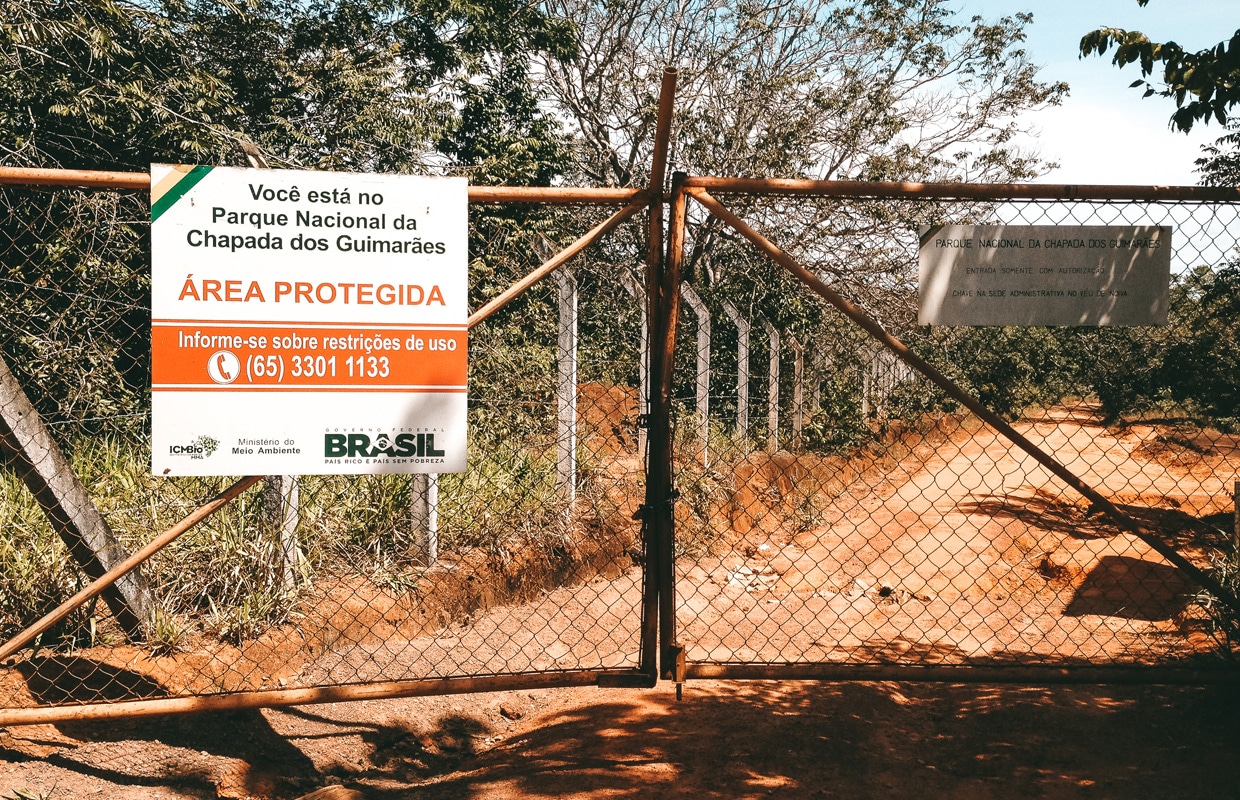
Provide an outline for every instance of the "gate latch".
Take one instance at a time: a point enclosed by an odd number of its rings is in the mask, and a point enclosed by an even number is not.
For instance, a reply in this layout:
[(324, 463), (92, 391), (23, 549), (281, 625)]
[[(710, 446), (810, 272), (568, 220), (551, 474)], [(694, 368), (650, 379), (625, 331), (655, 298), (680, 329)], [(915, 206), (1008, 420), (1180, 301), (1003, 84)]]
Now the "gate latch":
[(686, 652), (683, 646), (676, 644), (670, 644), (665, 647), (664, 654), (664, 678), (675, 681), (677, 700), (681, 700), (683, 684), (685, 680), (687, 671), (686, 660)]

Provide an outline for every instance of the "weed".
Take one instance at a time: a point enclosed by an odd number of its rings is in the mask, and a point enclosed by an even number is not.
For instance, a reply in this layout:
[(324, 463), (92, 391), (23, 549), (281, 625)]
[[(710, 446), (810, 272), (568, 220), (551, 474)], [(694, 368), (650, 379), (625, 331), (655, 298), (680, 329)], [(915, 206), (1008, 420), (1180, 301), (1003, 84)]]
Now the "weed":
[(10, 794), (0, 795), (0, 800), (51, 800), (54, 789), (50, 790), (46, 793), (33, 791), (28, 789), (16, 789)]
[[(1240, 639), (1240, 619), (1234, 611), (1209, 592), (1202, 590), (1195, 595), (1194, 602), (1208, 613), (1210, 621), (1211, 633), (1218, 643), (1220, 652), (1229, 659), (1234, 658)], [(1211, 553), (1209, 572), (1233, 598), (1240, 597), (1240, 546), (1231, 541), (1223, 554)]]
[(157, 604), (153, 610), (147, 626), (145, 643), (150, 649), (152, 656), (169, 655), (178, 651), (186, 633), (186, 629), (175, 616), (169, 613)]

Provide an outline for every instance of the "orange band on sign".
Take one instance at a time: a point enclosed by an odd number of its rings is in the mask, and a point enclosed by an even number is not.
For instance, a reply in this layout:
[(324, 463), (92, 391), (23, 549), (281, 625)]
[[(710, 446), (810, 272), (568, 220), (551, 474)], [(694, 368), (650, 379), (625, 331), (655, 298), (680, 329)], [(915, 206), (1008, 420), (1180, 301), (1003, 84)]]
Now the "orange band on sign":
[(218, 389), (238, 391), (254, 390), (459, 392), (465, 390), (467, 367), (467, 332), (464, 327), (364, 328), (282, 325), (221, 325), (217, 322), (192, 323), (180, 321), (171, 323), (156, 320), (152, 327), (152, 384), (155, 391)]

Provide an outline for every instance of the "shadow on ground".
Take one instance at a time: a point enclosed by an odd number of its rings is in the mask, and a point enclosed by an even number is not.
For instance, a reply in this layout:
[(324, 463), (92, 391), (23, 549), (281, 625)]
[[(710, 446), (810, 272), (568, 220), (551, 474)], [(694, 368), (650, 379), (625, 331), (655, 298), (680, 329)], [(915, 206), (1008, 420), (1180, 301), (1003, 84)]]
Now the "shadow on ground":
[[(119, 797), (146, 798), (143, 787), (173, 787), (170, 797), (295, 798), (328, 781), (340, 782), (374, 800), (430, 799), (715, 797), (984, 798), (1140, 798), (1237, 797), (1240, 781), (1240, 686), (1059, 686), (1050, 688), (892, 683), (701, 682), (688, 683), (681, 703), (667, 685), (651, 691), (578, 689), (384, 701), (283, 710), (60, 726), (57, 732), (78, 742), (42, 756), (37, 768), (62, 770), (62, 785), (72, 786), (73, 774), (107, 781)], [(7, 771), (32, 767), (32, 759), (11, 743), (23, 729), (12, 729), (0, 747), (0, 789)], [(497, 712), (518, 702), (527, 706), (514, 722)]]
[(518, 735), (489, 749), (478, 746), (479, 730), (450, 717), (441, 728), (396, 735), (390, 728), (362, 736), (371, 748), (366, 767), (342, 778), (372, 799), (447, 798), (840, 797), (1235, 797), (1240, 785), (1240, 691), (1235, 687), (1081, 687), (1033, 688), (889, 684), (708, 683), (687, 685), (685, 700), (678, 704), (667, 690), (549, 710)]

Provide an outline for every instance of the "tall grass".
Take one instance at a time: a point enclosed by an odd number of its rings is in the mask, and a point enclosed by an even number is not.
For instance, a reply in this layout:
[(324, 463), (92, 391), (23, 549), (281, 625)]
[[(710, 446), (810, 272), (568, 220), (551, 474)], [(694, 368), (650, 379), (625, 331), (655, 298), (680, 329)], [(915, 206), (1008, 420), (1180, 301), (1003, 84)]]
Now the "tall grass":
[[(301, 597), (314, 590), (315, 581), (327, 575), (366, 575), (389, 587), (412, 588), (423, 570), (410, 525), (411, 482), (408, 476), (303, 476), (300, 480), (300, 520), (295, 539), (303, 557), (297, 582), (286, 583), (284, 545), (264, 517), (260, 491), (253, 488), (155, 556), (141, 568), (157, 599), (156, 618), (150, 621), (151, 647), (171, 649), (191, 627), (236, 642), (287, 620)], [(556, 493), (554, 447), (480, 442), (472, 445), (467, 472), (440, 476), (440, 556), (450, 560), (466, 550), (484, 549), (490, 559), (505, 563), (515, 551), (532, 544), (553, 548), (563, 545), (567, 505)], [(132, 436), (106, 434), (74, 438), (65, 448), (76, 471), (120, 542), (131, 552), (187, 514), (229, 483), (227, 478), (164, 478), (150, 475), (143, 445)], [(0, 471), (0, 523), (9, 534), (0, 539), (0, 636), (10, 636), (59, 604), (83, 585), (83, 575), (16, 474)], [(89, 608), (67, 620), (56, 632), (56, 643), (70, 646), (92, 640), (97, 620)]]

